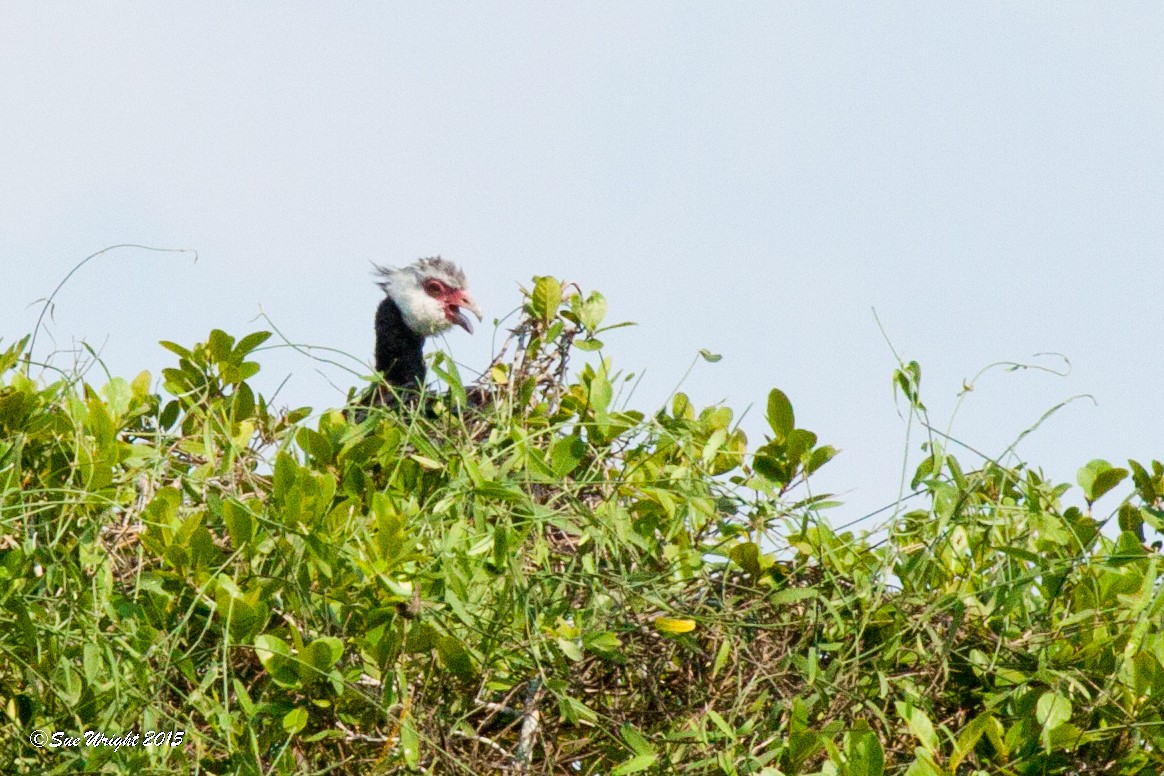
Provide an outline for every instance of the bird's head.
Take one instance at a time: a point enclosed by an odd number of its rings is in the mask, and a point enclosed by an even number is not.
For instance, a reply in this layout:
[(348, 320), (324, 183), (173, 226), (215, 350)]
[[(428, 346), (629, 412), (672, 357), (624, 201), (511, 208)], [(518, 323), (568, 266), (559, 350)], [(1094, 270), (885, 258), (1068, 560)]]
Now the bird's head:
[(445, 331), (455, 324), (472, 333), (473, 325), (463, 310), (471, 311), (480, 322), (482, 314), (468, 291), (464, 274), (455, 263), (438, 257), (420, 259), (407, 266), (399, 268), (375, 267), (381, 279), (379, 284), (399, 309), (406, 325), (415, 333), (425, 337)]

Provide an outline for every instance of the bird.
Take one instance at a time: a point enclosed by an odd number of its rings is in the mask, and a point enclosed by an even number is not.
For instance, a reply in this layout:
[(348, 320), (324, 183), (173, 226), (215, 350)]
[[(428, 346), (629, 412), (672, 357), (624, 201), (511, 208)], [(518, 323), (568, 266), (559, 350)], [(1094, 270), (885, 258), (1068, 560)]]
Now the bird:
[[(426, 338), (446, 331), (456, 324), (471, 334), (474, 326), (465, 311), (472, 312), (480, 322), (483, 315), (468, 290), (464, 272), (454, 263), (438, 256), (420, 259), (404, 267), (373, 266), (385, 295), (377, 309), (375, 319), (375, 367), (385, 382), (371, 395), (372, 403), (385, 403), (394, 392), (419, 393), (425, 382), (426, 371), (423, 355), (423, 346)], [(385, 391), (384, 385), (391, 387), (395, 392)]]

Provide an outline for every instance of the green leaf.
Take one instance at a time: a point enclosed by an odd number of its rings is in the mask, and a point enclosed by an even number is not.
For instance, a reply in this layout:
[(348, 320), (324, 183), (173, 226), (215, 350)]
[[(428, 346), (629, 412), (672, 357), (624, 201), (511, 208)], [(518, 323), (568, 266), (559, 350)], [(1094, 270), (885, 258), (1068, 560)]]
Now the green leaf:
[(253, 417), (255, 408), (255, 401), (253, 391), (247, 383), (241, 383), (235, 391), (232, 400), (232, 418), (236, 423)]
[(259, 331), (247, 335), (242, 338), (234, 348), (233, 357), (239, 361), (272, 336), (272, 333), (268, 331)]
[(608, 409), (613, 396), (613, 388), (606, 375), (605, 370), (599, 370), (591, 379), (589, 387), (589, 402), (592, 409), (597, 413), (605, 413)]
[(533, 315), (547, 325), (554, 319), (562, 297), (562, 289), (560, 283), (553, 277), (546, 276), (537, 278), (531, 297), (531, 303)]
[(163, 340), (159, 342), (162, 347), (174, 353), (183, 358), (190, 359), (193, 354), (186, 348), (170, 341)]
[(571, 724), (576, 724), (579, 722), (583, 722), (595, 723), (598, 718), (596, 712), (579, 699), (569, 696), (561, 696), (559, 699), (559, 710), (563, 718)]
[(551, 460), (554, 476), (561, 478), (571, 473), (578, 466), (586, 452), (586, 447), (584, 441), (573, 433), (557, 440), (554, 444), (551, 451)]
[(730, 740), (734, 741), (737, 737), (737, 731), (731, 727), (721, 715), (713, 709), (708, 708), (706, 712), (707, 715), (721, 732)]
[(857, 720), (846, 736), (845, 747), (845, 752), (848, 763), (847, 776), (883, 776), (885, 760), (884, 751), (878, 738), (865, 720)]
[(591, 332), (595, 332), (605, 317), (607, 310), (607, 302), (602, 294), (596, 291), (591, 293), (587, 299), (581, 306), (579, 313), (579, 320), (583, 327)]
[(718, 649), (712, 670), (712, 679), (716, 678), (720, 671), (725, 666), (728, 659), (732, 652), (732, 641), (726, 637)]
[(82, 652), (82, 667), (85, 678), (89, 684), (98, 684), (106, 673), (105, 669), (100, 646), (94, 643), (84, 644)]
[(947, 776), (947, 773), (935, 763), (930, 755), (923, 751), (915, 750), (915, 757), (913, 761), (905, 772), (905, 776)]
[(473, 679), (475, 670), (471, 655), (458, 639), (453, 636), (442, 636), (437, 643), (437, 652), (446, 668), (457, 677), (466, 681)]
[(262, 634), (254, 638), (255, 653), (263, 667), (277, 684), (286, 687), (293, 687), (299, 684), (298, 672), (290, 657), (291, 650), (288, 644), (276, 636), (266, 634)]
[(786, 394), (778, 389), (772, 389), (769, 394), (767, 404), (767, 421), (774, 434), (774, 438), (779, 442), (783, 442), (794, 429), (794, 415), (792, 405)]
[(285, 498), (294, 485), (297, 478), (298, 466), (293, 458), (285, 452), (279, 452), (276, 457), (273, 480), (272, 496), (276, 499)]
[[(1158, 488), (1164, 486), (1164, 482), (1148, 473), (1144, 466), (1133, 460), (1129, 460), (1129, 467), (1132, 471), (1133, 481), (1142, 500), (1148, 504), (1154, 503), (1160, 495)], [(1154, 462), (1158, 468), (1160, 462)]]
[(920, 366), (916, 361), (912, 361), (894, 372), (894, 380), (895, 390), (900, 390), (914, 408), (924, 411), (925, 407), (920, 401)]
[(655, 753), (653, 748), (644, 736), (631, 724), (623, 724), (620, 729), (620, 735), (630, 748), (638, 755), (654, 755)]
[(823, 445), (812, 450), (804, 466), (805, 474), (811, 474), (816, 471), (831, 460), (837, 455), (838, 450), (830, 445)]
[(300, 654), (300, 659), (318, 673), (326, 673), (339, 661), (343, 653), (343, 643), (339, 638), (325, 636), (312, 641)]
[[(974, 749), (977, 743), (983, 735), (987, 734), (992, 742), (1001, 734), (1002, 728), (1001, 724), (990, 712), (983, 712), (977, 716), (966, 725), (959, 734), (954, 750), (949, 762), (949, 772), (956, 772), (959, 765)], [(994, 730), (994, 736), (989, 735), (990, 730)]]
[(1083, 489), (1086, 498), (1089, 504), (1097, 500), (1125, 479), (1128, 475), (1128, 470), (1114, 467), (1106, 461), (1101, 459), (1094, 459), (1077, 472), (1077, 480)]
[(716, 363), (722, 359), (722, 355), (713, 353), (706, 349), (700, 349), (699, 354), (704, 360), (710, 363)]
[(926, 752), (932, 756), (937, 754), (939, 743), (938, 738), (932, 723), (926, 714), (920, 709), (906, 702), (896, 700), (895, 705), (898, 714), (906, 723), (911, 733), (920, 741)]
[(608, 631), (603, 631), (596, 633), (589, 632), (583, 635), (584, 646), (586, 650), (591, 651), (605, 658), (620, 662), (625, 658), (620, 651), (622, 642), (615, 633)]
[(256, 707), (250, 696), (245, 684), (236, 677), (232, 679), (232, 685), (234, 689), (236, 697), (248, 718), (253, 717), (256, 711)]
[(149, 371), (141, 371), (133, 380), (130, 384), (131, 391), (134, 398), (139, 399), (145, 399), (150, 393), (152, 377)]
[(251, 540), (254, 534), (255, 520), (248, 509), (243, 505), (233, 499), (228, 499), (223, 502), (223, 520), (233, 547), (237, 550)]
[(1147, 552), (1138, 536), (1132, 532), (1122, 531), (1118, 537), (1107, 562), (1114, 566), (1121, 566), (1138, 561), (1146, 556)]
[(105, 397), (109, 409), (115, 417), (124, 415), (128, 410), (134, 394), (129, 383), (121, 378), (115, 377), (102, 389), (101, 393)]
[(746, 542), (735, 545), (729, 552), (729, 558), (754, 579), (762, 573), (759, 559), (761, 554), (759, 546), (753, 542)]
[(407, 765), (411, 768), (415, 769), (419, 767), (419, 736), (412, 719), (411, 714), (406, 713), (401, 720), (400, 729), (400, 743), (403, 756)]
[(282, 728), (290, 735), (295, 735), (307, 725), (309, 717), (307, 710), (301, 707), (294, 709), (283, 716), (282, 721)]
[(285, 657), (290, 655), (290, 649), (286, 642), (276, 636), (264, 634), (256, 637), (254, 641), (256, 653), (262, 665), (269, 670), (272, 661), (281, 656)]
[(616, 767), (611, 772), (611, 776), (624, 776), (643, 771), (654, 765), (658, 758), (656, 754), (641, 754), (635, 756)]
[(1144, 541), (1144, 530), (1143, 532), (1144, 519), (1143, 512), (1138, 508), (1129, 503), (1125, 503), (1120, 506), (1118, 514), (1118, 523), (1121, 530), (1135, 534), (1140, 541)]
[(1098, 737), (1103, 734), (1086, 733), (1073, 724), (1068, 722), (1060, 725), (1046, 733), (1045, 741), (1048, 751), (1067, 750), (1072, 750), (1087, 742), (1092, 735)]
[(234, 343), (234, 337), (219, 329), (213, 329), (210, 334), (207, 344), (211, 357), (217, 362), (228, 362), (231, 354)]
[(1045, 730), (1051, 730), (1070, 720), (1072, 711), (1072, 705), (1068, 699), (1054, 692), (1047, 691), (1039, 697), (1036, 707), (1036, 718)]
[(325, 465), (331, 462), (334, 452), (327, 436), (310, 428), (301, 427), (296, 435), (296, 441), (300, 447), (314, 458), (319, 465)]
[(159, 417), (159, 426), (164, 429), (169, 429), (174, 425), (180, 415), (181, 409), (179, 401), (175, 400), (168, 402)]
[(567, 658), (575, 662), (581, 662), (583, 659), (583, 654), (581, 646), (575, 640), (564, 638), (557, 638), (556, 641), (558, 647)]
[(781, 606), (786, 605), (810, 598), (815, 598), (819, 595), (814, 588), (798, 588), (793, 587), (779, 590), (771, 594), (768, 599), (772, 606)]

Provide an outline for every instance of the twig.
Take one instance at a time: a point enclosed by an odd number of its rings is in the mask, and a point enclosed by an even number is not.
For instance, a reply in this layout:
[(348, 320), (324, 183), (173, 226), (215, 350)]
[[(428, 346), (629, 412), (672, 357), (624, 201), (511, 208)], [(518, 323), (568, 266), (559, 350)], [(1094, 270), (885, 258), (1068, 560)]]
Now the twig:
[(382, 744), (390, 742), (390, 738), (382, 735), (370, 735), (355, 732), (349, 728), (342, 722), (337, 720), (335, 724), (338, 729), (344, 732), (348, 741), (360, 741), (370, 743)]
[(110, 246), (90, 255), (83, 259), (70, 270), (46, 299), (36, 322), (27, 353), (27, 358), (31, 358), (39, 331), (46, 314), (52, 306), (53, 301), (57, 294), (75, 273), (91, 260), (108, 252), (122, 248), (136, 248), (149, 251), (168, 253), (193, 253), (195, 263), (198, 259), (198, 252), (192, 249), (160, 248), (146, 245), (125, 243)]
[(535, 677), (529, 684), (520, 732), (518, 751), (515, 758), (519, 767), (519, 773), (523, 776), (529, 773), (529, 769), (534, 739), (538, 729), (540, 717), (539, 705), (544, 691), (540, 679)]
[(451, 735), (460, 737), (485, 744), (508, 759), (512, 756), (498, 743), (486, 737), (475, 734), (465, 732), (458, 729), (451, 730)]

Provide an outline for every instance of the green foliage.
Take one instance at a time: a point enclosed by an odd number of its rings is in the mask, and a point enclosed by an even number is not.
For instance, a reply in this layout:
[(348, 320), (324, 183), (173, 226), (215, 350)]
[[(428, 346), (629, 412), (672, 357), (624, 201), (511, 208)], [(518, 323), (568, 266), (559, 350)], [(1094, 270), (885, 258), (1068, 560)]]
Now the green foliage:
[[(236, 339), (218, 330), (192, 348), (163, 342), (179, 362), (163, 372), (165, 395), (154, 391), (150, 375), (111, 380), (99, 391), (73, 373), (47, 383), (29, 377), (25, 339), (0, 354), (0, 699), (4, 711), (0, 771), (37, 774), (81, 771), (252, 774), (324, 772), (843, 775), (1142, 773), (1164, 768), (1164, 641), (1159, 547), (1144, 544), (1164, 517), (1164, 465), (1091, 461), (1078, 472), (1084, 508), (1063, 505), (1068, 489), (1022, 466), (968, 469), (932, 441), (912, 481), (929, 500), (870, 536), (833, 529), (823, 515), (830, 499), (803, 486), (837, 452), (797, 425), (791, 399), (776, 389), (767, 398), (768, 437), (753, 448), (727, 407), (696, 408), (681, 392), (657, 413), (631, 410), (622, 396), (629, 383), (603, 351), (605, 299), (538, 277), (526, 298), (521, 321), (478, 387), (466, 388), (452, 362), (438, 355), (433, 368), (450, 390), (429, 404), (374, 410), (358, 423), (342, 411), (275, 411), (250, 386), (265, 331)], [(34, 747), (35, 731), (173, 732), (161, 745)], [(893, 378), (916, 412), (920, 368), (912, 362)], [(1102, 496), (1114, 503), (1129, 473), (1134, 487), (1105, 519), (1091, 511)]]

